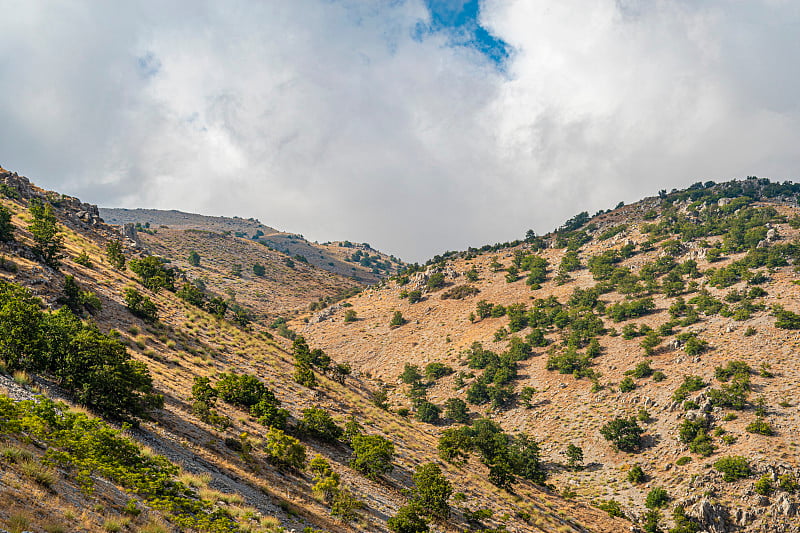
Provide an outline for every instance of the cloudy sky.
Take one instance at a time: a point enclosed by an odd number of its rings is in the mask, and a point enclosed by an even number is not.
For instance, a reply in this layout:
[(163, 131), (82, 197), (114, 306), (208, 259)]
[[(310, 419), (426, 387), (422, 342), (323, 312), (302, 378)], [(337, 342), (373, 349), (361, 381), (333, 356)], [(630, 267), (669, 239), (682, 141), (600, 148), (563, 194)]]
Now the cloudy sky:
[(758, 0), (321, 0), (141, 1), (137, 2), (0, 0), (0, 164), (43, 185), (103, 206), (148, 207), (259, 218), (263, 223), (320, 241), (342, 239), (364, 242), (414, 262), (443, 251), (520, 238), (529, 227), (543, 234), (579, 211), (594, 211), (702, 180), (723, 180), (750, 175), (798, 181), (800, 163), (800, 1)]

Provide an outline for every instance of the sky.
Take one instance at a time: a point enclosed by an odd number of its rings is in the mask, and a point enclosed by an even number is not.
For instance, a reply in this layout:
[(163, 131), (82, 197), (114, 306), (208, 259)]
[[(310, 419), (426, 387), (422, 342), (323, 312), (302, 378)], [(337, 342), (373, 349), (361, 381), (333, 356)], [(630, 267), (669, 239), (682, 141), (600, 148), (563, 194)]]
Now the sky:
[(578, 212), (605, 209), (697, 182), (755, 176), (798, 181), (800, 155), (800, 2), (775, 0), (373, 0), (89, 1), (0, 0), (0, 166), (29, 177), (37, 184), (105, 207), (148, 207), (259, 219), (266, 224), (317, 241), (348, 240), (367, 243), (408, 261), (423, 261), (440, 252), (522, 238), (528, 229), (544, 234)]

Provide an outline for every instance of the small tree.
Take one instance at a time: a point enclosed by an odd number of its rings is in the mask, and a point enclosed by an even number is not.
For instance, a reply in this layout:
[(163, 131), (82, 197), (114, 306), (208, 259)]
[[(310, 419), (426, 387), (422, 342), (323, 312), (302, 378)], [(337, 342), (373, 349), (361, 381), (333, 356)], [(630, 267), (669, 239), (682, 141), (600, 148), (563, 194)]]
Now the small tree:
[(127, 306), (131, 313), (147, 322), (154, 322), (158, 320), (158, 312), (156, 306), (149, 297), (143, 295), (137, 290), (133, 288), (126, 288), (124, 295), (124, 299)]
[(568, 467), (574, 469), (578, 469), (583, 462), (583, 450), (579, 447), (573, 444), (569, 444), (566, 450), (565, 454), (568, 460)]
[(306, 448), (295, 438), (285, 434), (282, 430), (275, 428), (270, 428), (265, 436), (264, 449), (272, 462), (281, 466), (285, 466), (294, 469), (302, 469), (306, 459)]
[(391, 328), (395, 328), (404, 325), (406, 322), (400, 311), (395, 311), (391, 320), (389, 324)]
[(419, 513), (419, 509), (413, 503), (400, 508), (395, 516), (388, 518), (387, 525), (389, 530), (395, 533), (425, 533), (429, 531), (428, 523)]
[(303, 416), (298, 426), (300, 432), (310, 435), (327, 442), (336, 442), (344, 433), (343, 429), (336, 424), (328, 412), (320, 407), (313, 407), (302, 410)]
[(431, 424), (435, 424), (439, 422), (440, 418), (441, 408), (438, 406), (426, 400), (422, 400), (418, 402), (417, 407), (416, 416), (419, 421)]
[(258, 263), (256, 263), (252, 266), (252, 270), (255, 276), (261, 277), (265, 275), (266, 270), (264, 266)]
[(30, 203), (29, 210), (33, 219), (28, 228), (32, 235), (34, 243), (34, 252), (48, 265), (54, 268), (58, 267), (59, 261), (63, 256), (63, 237), (59, 231), (57, 225), (57, 221), (51, 205), (37, 198), (33, 198)]
[(635, 484), (639, 484), (644, 482), (647, 480), (647, 476), (643, 470), (640, 465), (636, 464), (628, 471), (627, 477), (628, 481)]
[(4, 206), (0, 206), (0, 242), (10, 242), (14, 240), (14, 227), (11, 221), (12, 215), (10, 210)]
[(420, 372), (418, 366), (413, 364), (405, 363), (403, 372), (399, 376), (403, 383), (408, 384), (412, 384), (417, 382), (421, 380), (423, 376)]
[(125, 258), (121, 241), (117, 240), (111, 240), (106, 247), (106, 254), (110, 264), (117, 270), (125, 270)]
[(356, 321), (357, 319), (357, 314), (355, 310), (351, 309), (347, 309), (345, 312), (344, 317), (344, 322), (347, 323), (351, 323)]
[(188, 263), (192, 266), (197, 267), (201, 264), (200, 263), (201, 258), (198, 252), (191, 250), (188, 256)]
[(617, 418), (610, 421), (603, 426), (600, 430), (601, 435), (608, 441), (612, 443), (618, 450), (631, 453), (637, 451), (641, 448), (641, 437), (644, 431), (637, 423), (633, 417), (627, 419), (623, 418)]
[(452, 492), (452, 485), (443, 474), (441, 469), (436, 463), (428, 463), (417, 466), (412, 478), (415, 484), (412, 493), (411, 500), (426, 514), (439, 519), (445, 519), (449, 516), (450, 510), (448, 500)]
[(667, 492), (664, 488), (660, 487), (655, 487), (650, 490), (646, 497), (645, 506), (649, 509), (655, 509), (660, 508), (666, 505), (670, 498)]
[(449, 419), (459, 423), (467, 423), (469, 420), (469, 414), (466, 403), (459, 398), (450, 398), (444, 402), (444, 416)]
[(721, 458), (714, 463), (714, 468), (723, 474), (723, 480), (727, 482), (732, 482), (741, 479), (749, 477), (752, 475), (752, 471), (746, 458), (741, 456), (727, 456)]
[(353, 451), (353, 457), (350, 464), (356, 470), (360, 472), (370, 479), (375, 479), (379, 476), (392, 470), (393, 466), (391, 462), (394, 456), (394, 446), (392, 442), (385, 438), (377, 435), (355, 435), (351, 440)]

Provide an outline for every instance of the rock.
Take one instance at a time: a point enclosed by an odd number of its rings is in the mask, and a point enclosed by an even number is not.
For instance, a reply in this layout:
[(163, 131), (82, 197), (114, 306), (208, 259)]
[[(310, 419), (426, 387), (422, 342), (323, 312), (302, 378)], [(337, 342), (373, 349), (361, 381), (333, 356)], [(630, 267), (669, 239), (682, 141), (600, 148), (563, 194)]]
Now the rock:
[(728, 533), (729, 514), (727, 508), (718, 503), (712, 503), (708, 498), (703, 498), (701, 501), (690, 509), (687, 514), (698, 519), (703, 527), (710, 533)]
[(777, 230), (774, 228), (772, 228), (767, 231), (766, 235), (766, 239), (769, 243), (770, 242), (777, 240), (778, 234), (777, 235)]

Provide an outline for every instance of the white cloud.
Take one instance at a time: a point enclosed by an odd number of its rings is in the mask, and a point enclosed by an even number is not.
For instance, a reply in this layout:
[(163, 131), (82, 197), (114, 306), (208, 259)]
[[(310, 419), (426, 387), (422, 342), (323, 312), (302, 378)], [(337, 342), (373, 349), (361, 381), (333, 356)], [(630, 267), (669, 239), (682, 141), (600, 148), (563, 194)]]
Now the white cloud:
[(170, 208), (260, 218), (264, 223), (319, 239), (362, 240), (411, 260), (422, 260), (440, 251), (521, 237), (529, 227), (543, 233), (580, 210), (595, 210), (696, 181), (758, 174), (787, 180), (797, 167), (800, 126), (796, 96), (800, 77), (795, 31), (800, 15), (793, 3), (716, 3), (609, 1), (487, 1), (482, 4), (482, 23), (515, 48), (504, 76), (473, 49), (449, 46), (444, 35), (413, 39), (414, 26), (428, 14), (420, 2), (307, 1), (262, 3), (144, 2), (121, 10), (119, 4), (0, 1), (0, 12), (15, 14), (0, 21), (0, 73), (6, 81), (0, 91), (0, 162), (44, 185), (100, 204)]

